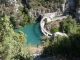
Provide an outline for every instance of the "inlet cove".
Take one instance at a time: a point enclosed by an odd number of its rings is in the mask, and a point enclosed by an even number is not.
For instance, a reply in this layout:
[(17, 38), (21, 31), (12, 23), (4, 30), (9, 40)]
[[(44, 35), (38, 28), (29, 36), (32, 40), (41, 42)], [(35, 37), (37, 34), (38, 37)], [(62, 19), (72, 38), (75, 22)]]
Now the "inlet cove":
[(30, 44), (39, 45), (41, 41), (40, 40), (41, 36), (43, 36), (43, 35), (40, 29), (40, 25), (39, 24), (41, 23), (33, 23), (35, 24), (31, 24), (27, 25), (24, 27), (20, 29), (16, 29), (15, 32), (22, 31), (27, 35), (26, 41), (27, 40), (26, 44)]

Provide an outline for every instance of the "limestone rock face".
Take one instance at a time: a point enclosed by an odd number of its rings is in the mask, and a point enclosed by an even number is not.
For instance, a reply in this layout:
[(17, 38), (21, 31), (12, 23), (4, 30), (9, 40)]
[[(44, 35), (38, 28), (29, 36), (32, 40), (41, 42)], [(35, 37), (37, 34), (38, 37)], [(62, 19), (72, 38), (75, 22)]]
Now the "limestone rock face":
[[(51, 13), (55, 12), (55, 9), (51, 8), (46, 8), (42, 6), (38, 6), (40, 7), (34, 7), (36, 8), (32, 7), (29, 11), (29, 15), (30, 17), (35, 19), (39, 16), (41, 15), (41, 16), (45, 13)], [(56, 13), (57, 11), (57, 16), (59, 16), (63, 14), (65, 12), (66, 8), (66, 1), (68, 0), (64, 0), (64, 3), (63, 4), (59, 4), (60, 6), (61, 7), (57, 7)], [(31, 2), (28, 0), (26, 0), (26, 4), (29, 4)], [(57, 3), (52, 3), (56, 6), (57, 6)]]
[(39, 17), (39, 16), (44, 14), (45, 12), (45, 10), (41, 10), (40, 8), (40, 10), (36, 9), (32, 9), (34, 8), (30, 9), (28, 13), (31, 18), (35, 19)]
[(11, 4), (15, 4), (14, 5), (18, 2), (15, 0), (9, 0), (7, 1)]
[[(31, 18), (35, 18), (35, 19), (41, 15), (42, 17), (44, 14), (45, 13), (51, 13), (56, 12), (52, 9), (49, 9), (45, 8), (41, 9), (43, 8), (37, 9), (31, 8), (33, 9), (30, 9), (28, 13)], [(57, 9), (57, 16), (63, 15), (62, 14), (62, 13), (60, 9), (61, 8)]]

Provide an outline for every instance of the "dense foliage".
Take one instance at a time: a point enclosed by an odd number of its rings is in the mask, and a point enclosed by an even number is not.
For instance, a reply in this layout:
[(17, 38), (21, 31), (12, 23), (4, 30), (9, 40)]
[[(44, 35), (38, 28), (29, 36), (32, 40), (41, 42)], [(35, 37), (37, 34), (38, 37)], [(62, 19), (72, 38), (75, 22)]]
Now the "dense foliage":
[(54, 33), (59, 31), (59, 28), (56, 26), (52, 26), (51, 31), (51, 33)]
[[(17, 13), (14, 13), (14, 16), (13, 15), (10, 17), (10, 20), (13, 25), (14, 28), (19, 28), (24, 26), (27, 25), (29, 23), (28, 21), (29, 21), (29, 17), (28, 14), (25, 13), (22, 13), (22, 11), (18, 11)], [(17, 14), (17, 15), (16, 15)]]
[[(30, 0), (29, 5), (28, 3), (28, 8), (33, 8), (42, 6), (46, 8), (55, 9), (60, 6), (59, 5), (58, 3), (62, 4), (63, 2), (64, 4), (64, 0)], [(57, 3), (56, 5), (54, 4)]]
[(34, 22), (28, 14), (28, 8), (27, 10), (26, 6), (22, 5), (22, 0), (12, 1), (14, 0), (10, 1), (12, 0), (3, 0), (5, 1), (1, 0), (0, 1), (0, 13), (1, 15), (6, 14), (10, 16), (10, 20), (12, 24), (14, 29), (23, 27), (24, 26), (30, 23), (33, 23)]
[[(29, 54), (31, 53), (27, 51), (26, 48), (26, 35), (22, 32), (20, 31), (19, 33), (15, 33), (13, 29), (12, 28), (12, 24), (11, 24), (9, 19), (10, 17), (6, 15), (2, 16), (0, 18), (0, 59), (5, 60), (24, 60), (29, 59), (27, 60), (31, 59), (29, 58), (31, 54)], [(26, 52), (24, 52), (23, 48), (25, 48)]]
[(61, 55), (65, 57), (66, 59), (66, 57), (69, 58), (73, 57), (71, 58), (75, 57), (73, 58), (80, 57), (80, 37), (79, 39), (80, 35), (80, 34), (74, 34), (68, 37), (69, 38), (63, 37), (59, 37), (59, 36), (54, 38), (51, 42), (48, 43), (50, 43), (48, 47), (45, 47), (43, 52), (42, 57), (47, 57), (57, 55)]
[(61, 32), (68, 33), (66, 34), (76, 33), (77, 27), (77, 25), (75, 19), (71, 19), (73, 18), (70, 16), (66, 19), (65, 19), (61, 22), (60, 23), (60, 28), (59, 28)]
[(60, 20), (59, 25), (58, 27), (57, 25), (59, 24), (54, 25), (52, 25), (50, 32), (52, 33), (59, 32), (57, 31), (62, 32), (68, 34), (68, 35), (72, 33), (76, 33), (76, 32), (79, 27), (76, 26), (80, 26), (76, 24), (76, 20), (71, 18), (73, 17), (72, 16), (68, 16), (65, 20), (64, 18), (61, 22)]
[[(43, 44), (45, 46), (43, 51), (43, 55), (42, 53), (41, 57), (47, 57), (57, 55), (58, 56), (62, 56), (67, 59), (70, 58), (68, 59), (73, 60), (77, 58), (78, 57), (80, 57), (80, 25), (76, 23), (75, 19), (71, 19), (73, 18), (70, 16), (68, 18), (63, 20), (63, 21), (60, 22), (60, 31), (63, 32), (64, 32), (68, 34), (68, 37), (57, 36), (52, 38), (53, 39), (47, 39), (47, 38), (43, 40), (42, 38), (42, 41), (46, 40), (45, 41)], [(45, 45), (46, 44), (48, 45)]]
[[(26, 35), (22, 32), (20, 31), (17, 33), (14, 32), (13, 28), (19, 28), (25, 26), (27, 24), (35, 22), (30, 17), (30, 16), (28, 15), (29, 9), (38, 7), (42, 7), (51, 9), (55, 11), (62, 6), (60, 5), (65, 1), (63, 0), (29, 0), (29, 4), (25, 5), (24, 4), (17, 9), (19, 9), (16, 13), (15, 10), (15, 5), (13, 4), (11, 4), (7, 1), (9, 0), (0, 0), (0, 59), (5, 60), (29, 60), (33, 58), (31, 55), (30, 51), (28, 51), (25, 44), (26, 44)], [(75, 57), (80, 57), (80, 39), (79, 41), (80, 37), (80, 25), (76, 24), (76, 22), (71, 16), (66, 19), (64, 19), (61, 23), (60, 21), (60, 25), (59, 29), (58, 27), (52, 27), (51, 32), (53, 33), (58, 31), (59, 30), (61, 32), (63, 32), (69, 35), (68, 38), (64, 37), (55, 37), (51, 40), (45, 37), (43, 40), (45, 41), (41, 44), (45, 46), (44, 49), (42, 56), (42, 57), (46, 57), (56, 55), (61, 55), (65, 57), (72, 57), (77, 58)], [(77, 6), (80, 6), (80, 0), (75, 0)], [(20, 3), (24, 0), (21, 0), (17, 0), (17, 2), (21, 5)], [(7, 16), (8, 14), (10, 16)], [(27, 1), (25, 0), (23, 1)], [(6, 13), (7, 15), (5, 15)], [(8, 10), (9, 9), (11, 10)]]

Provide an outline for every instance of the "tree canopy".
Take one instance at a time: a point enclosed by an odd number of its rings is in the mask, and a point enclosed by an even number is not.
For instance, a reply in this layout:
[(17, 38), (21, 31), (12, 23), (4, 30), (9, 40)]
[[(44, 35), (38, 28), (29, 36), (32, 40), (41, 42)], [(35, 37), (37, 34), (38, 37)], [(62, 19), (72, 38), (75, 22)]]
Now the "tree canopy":
[(0, 58), (4, 60), (16, 60), (14, 59), (19, 60), (17, 59), (21, 60), (23, 58), (25, 59), (23, 60), (28, 59), (29, 60), (29, 57), (30, 53), (28, 52), (24, 52), (23, 49), (24, 46), (26, 50), (26, 35), (22, 32), (21, 31), (17, 33), (15, 33), (13, 29), (9, 19), (10, 17), (6, 15), (5, 15), (1, 17), (0, 20)]
[[(61, 22), (60, 23), (60, 31), (66, 33), (67, 33), (68, 37), (56, 36), (54, 36), (52, 40), (48, 39), (45, 40), (45, 43), (42, 44), (49, 44), (47, 46), (45, 45), (43, 52), (41, 56), (42, 57), (56, 56), (62, 56), (67, 59), (74, 60), (78, 57), (80, 57), (80, 24), (77, 24), (75, 19), (71, 19), (73, 18), (70, 16), (66, 19), (65, 19)], [(63, 58), (62, 60), (64, 60)]]

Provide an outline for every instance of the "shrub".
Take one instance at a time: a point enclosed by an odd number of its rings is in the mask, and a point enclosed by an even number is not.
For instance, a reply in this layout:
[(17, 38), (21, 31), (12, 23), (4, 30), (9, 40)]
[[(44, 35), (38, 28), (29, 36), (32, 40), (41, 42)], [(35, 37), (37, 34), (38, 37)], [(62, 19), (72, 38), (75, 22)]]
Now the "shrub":
[(51, 33), (54, 33), (59, 31), (59, 28), (57, 26), (53, 26), (51, 29)]

